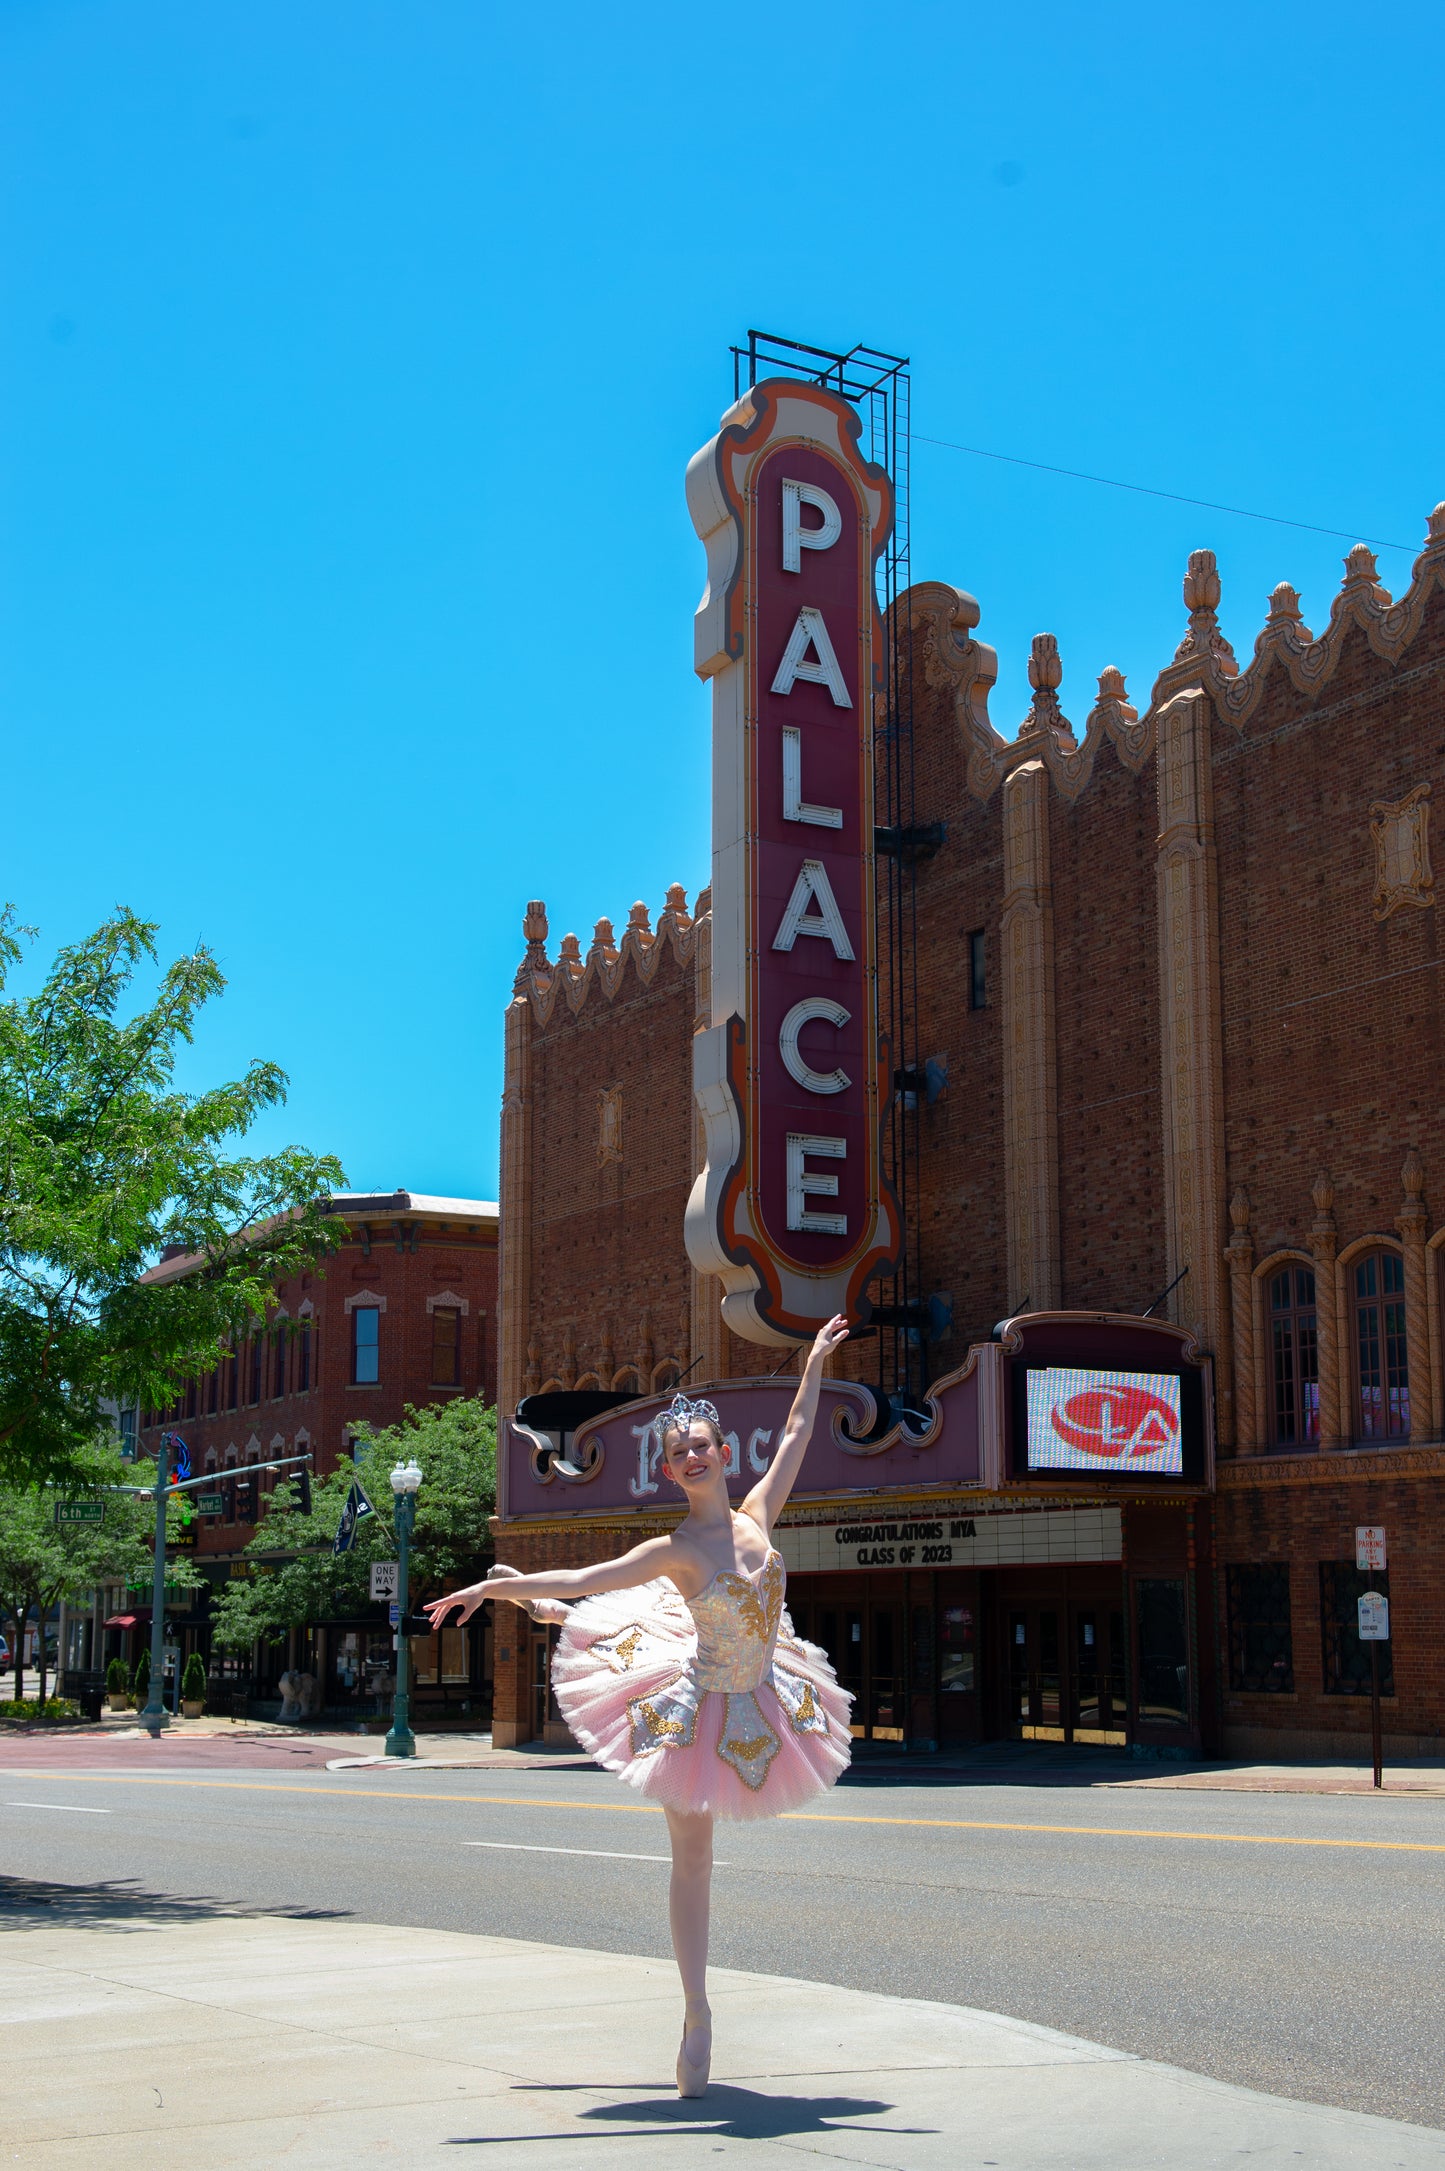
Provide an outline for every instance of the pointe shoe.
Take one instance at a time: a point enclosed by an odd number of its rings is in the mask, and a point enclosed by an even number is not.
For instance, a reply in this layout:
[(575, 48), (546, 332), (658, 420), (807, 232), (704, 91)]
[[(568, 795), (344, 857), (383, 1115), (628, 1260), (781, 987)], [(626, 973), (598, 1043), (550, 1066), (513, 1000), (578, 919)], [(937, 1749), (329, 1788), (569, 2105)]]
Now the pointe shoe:
[(679, 2096), (684, 2099), (701, 2098), (706, 2092), (709, 2083), (711, 2051), (711, 2022), (709, 2014), (707, 2022), (707, 2041), (700, 2061), (696, 2062), (688, 2054), (688, 2026), (685, 2020), (676, 2069), (676, 2079)]

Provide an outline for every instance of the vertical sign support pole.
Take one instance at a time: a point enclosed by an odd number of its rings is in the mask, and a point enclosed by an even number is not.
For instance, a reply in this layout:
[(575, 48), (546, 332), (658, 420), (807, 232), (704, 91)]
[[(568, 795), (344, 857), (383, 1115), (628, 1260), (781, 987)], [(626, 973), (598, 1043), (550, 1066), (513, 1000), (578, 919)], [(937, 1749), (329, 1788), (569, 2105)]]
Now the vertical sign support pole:
[(167, 1490), (169, 1479), (170, 1434), (162, 1432), (158, 1441), (154, 1495), (155, 1509), (150, 1656), (151, 1660), (147, 1702), (140, 1716), (140, 1724), (155, 1738), (168, 1722), (163, 1700), (164, 1624), (166, 1561)]
[(1373, 1640), (1370, 1644), (1371, 1670), (1371, 1715), (1373, 1770), (1373, 1784), (1375, 1789), (1382, 1789), (1382, 1713), (1380, 1684), (1379, 1643)]

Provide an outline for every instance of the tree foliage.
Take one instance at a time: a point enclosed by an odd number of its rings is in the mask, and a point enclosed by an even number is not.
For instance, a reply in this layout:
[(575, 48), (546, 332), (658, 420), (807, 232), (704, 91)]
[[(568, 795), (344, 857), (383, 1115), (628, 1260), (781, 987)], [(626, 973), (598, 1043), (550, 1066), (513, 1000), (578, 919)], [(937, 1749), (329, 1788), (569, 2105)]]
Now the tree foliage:
[[(17, 1697), (24, 1693), (21, 1675), (24, 1623), (33, 1608), (42, 1627), (38, 1642), (39, 1695), (44, 1699), (46, 1671), (43, 1623), (60, 1600), (75, 1601), (97, 1585), (149, 1573), (154, 1560), (154, 1502), (108, 1488), (154, 1483), (155, 1466), (125, 1464), (115, 1443), (93, 1441), (73, 1454), (65, 1482), (0, 1483), (0, 1618), (14, 1622)], [(54, 1516), (58, 1502), (99, 1498), (105, 1509), (102, 1523), (58, 1525)], [(184, 1556), (167, 1563), (168, 1583), (192, 1588), (202, 1579)]]
[[(494, 1410), (475, 1397), (407, 1410), (403, 1423), (368, 1435), (358, 1446), (355, 1459), (315, 1482), (311, 1516), (300, 1513), (294, 1483), (279, 1485), (247, 1551), (253, 1566), (251, 1576), (226, 1583), (213, 1613), (213, 1641), (222, 1649), (245, 1649), (256, 1639), (278, 1641), (289, 1629), (370, 1612), (369, 1573), (372, 1562), (396, 1558), (390, 1471), (396, 1462), (415, 1458), (423, 1470), (410, 1556), (411, 1608), (453, 1584), (480, 1576), (492, 1552), (489, 1524), (496, 1498), (496, 1422)], [(357, 1479), (376, 1513), (359, 1519), (350, 1551), (335, 1556), (332, 1545), (351, 1484)]]
[[(345, 1180), (337, 1160), (294, 1147), (260, 1158), (232, 1150), (262, 1112), (285, 1102), (286, 1075), (272, 1062), (254, 1061), (242, 1078), (193, 1095), (177, 1089), (173, 1078), (180, 1050), (192, 1041), (197, 1014), (226, 984), (209, 950), (200, 948), (166, 968), (153, 1001), (121, 1017), (135, 974), (156, 961), (155, 926), (120, 908), (93, 935), (58, 953), (38, 994), (0, 999), (0, 1472), (36, 1478), (66, 1467), (96, 1435), (103, 1399), (164, 1405), (182, 1380), (208, 1370), (224, 1346), (273, 1309), (276, 1280), (321, 1260), (343, 1233), (325, 1211), (326, 1195)], [(197, 1271), (160, 1285), (139, 1280), (167, 1245), (198, 1255)], [(0, 990), (22, 954), (21, 930), (9, 909), (0, 915)]]

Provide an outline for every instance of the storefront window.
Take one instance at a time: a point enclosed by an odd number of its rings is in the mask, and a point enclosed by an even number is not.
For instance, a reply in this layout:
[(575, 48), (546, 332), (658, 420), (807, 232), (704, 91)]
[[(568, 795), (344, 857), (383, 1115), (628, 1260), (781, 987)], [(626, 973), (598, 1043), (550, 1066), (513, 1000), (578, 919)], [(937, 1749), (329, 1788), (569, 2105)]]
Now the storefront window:
[[(1358, 1633), (1358, 1598), (1369, 1589), (1389, 1597), (1388, 1571), (1358, 1570), (1352, 1562), (1321, 1562), (1320, 1571), (1324, 1690), (1326, 1694), (1368, 1696), (1371, 1692), (1370, 1647), (1361, 1642)], [(1378, 1644), (1381, 1693), (1393, 1696), (1392, 1639)]]
[(1139, 1721), (1147, 1725), (1186, 1725), (1189, 1719), (1188, 1647), (1185, 1608), (1185, 1586), (1182, 1579), (1140, 1578), (1136, 1583), (1139, 1665)]
[(470, 1669), (467, 1630), (465, 1626), (450, 1625), (438, 1634), (411, 1639), (414, 1678), (418, 1686), (467, 1685), (470, 1680)]
[(1236, 1691), (1290, 1693), (1294, 1688), (1288, 1563), (1230, 1566), (1227, 1573), (1231, 1687)]

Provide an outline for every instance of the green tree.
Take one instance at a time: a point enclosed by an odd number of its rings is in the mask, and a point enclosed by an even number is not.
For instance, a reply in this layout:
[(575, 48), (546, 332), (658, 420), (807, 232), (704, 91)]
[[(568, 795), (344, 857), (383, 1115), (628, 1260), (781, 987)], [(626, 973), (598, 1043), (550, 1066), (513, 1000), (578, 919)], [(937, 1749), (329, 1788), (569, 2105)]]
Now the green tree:
[[(291, 1629), (364, 1612), (370, 1607), (370, 1563), (396, 1557), (389, 1473), (396, 1462), (415, 1458), (424, 1472), (411, 1551), (411, 1599), (414, 1607), (458, 1578), (469, 1579), (482, 1572), (493, 1551), (489, 1526), (496, 1499), (496, 1412), (478, 1399), (457, 1399), (418, 1409), (409, 1407), (403, 1423), (369, 1435), (358, 1447), (355, 1463), (344, 1463), (314, 1484), (311, 1516), (300, 1513), (294, 1484), (279, 1485), (247, 1551), (254, 1565), (251, 1576), (226, 1583), (213, 1616), (212, 1639), (220, 1648), (245, 1649), (255, 1640), (278, 1641)], [(352, 1480), (358, 1480), (376, 1512), (359, 1520), (351, 1550), (336, 1556), (331, 1547)]]
[[(145, 1484), (148, 1467), (124, 1464), (115, 1443), (93, 1441), (74, 1453), (64, 1482), (13, 1483), (0, 1478), (0, 1619), (11, 1619), (15, 1628), (17, 1700), (23, 1695), (22, 1677), (24, 1622), (33, 1609), (41, 1626), (38, 1641), (39, 1702), (46, 1698), (46, 1664), (43, 1623), (60, 1600), (72, 1601), (102, 1582), (127, 1579), (148, 1571), (153, 1561), (154, 1507), (150, 1501), (107, 1488)], [(59, 1502), (89, 1498), (103, 1502), (103, 1523), (57, 1524), (54, 1513)], [(189, 1562), (179, 1558), (168, 1566), (168, 1581), (190, 1588), (201, 1580)]]
[[(261, 1158), (232, 1151), (260, 1113), (285, 1102), (286, 1075), (272, 1062), (253, 1062), (242, 1078), (193, 1095), (176, 1089), (174, 1068), (202, 1007), (226, 985), (210, 951), (200, 948), (163, 971), (154, 1001), (121, 1018), (135, 975), (157, 958), (154, 925), (121, 908), (88, 938), (59, 952), (38, 994), (0, 999), (0, 1472), (23, 1480), (70, 1466), (100, 1429), (102, 1398), (164, 1406), (180, 1382), (208, 1370), (224, 1346), (273, 1309), (275, 1281), (319, 1262), (340, 1238), (325, 1197), (345, 1179), (337, 1161), (293, 1146)], [(139, 1280), (167, 1245), (198, 1254), (198, 1271), (159, 1285)], [(0, 990), (22, 954), (21, 930), (9, 908), (0, 917)]]

